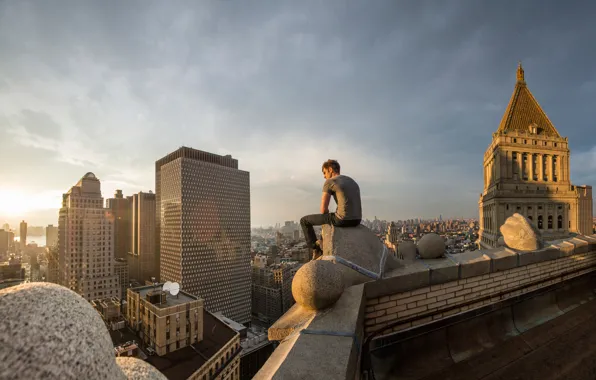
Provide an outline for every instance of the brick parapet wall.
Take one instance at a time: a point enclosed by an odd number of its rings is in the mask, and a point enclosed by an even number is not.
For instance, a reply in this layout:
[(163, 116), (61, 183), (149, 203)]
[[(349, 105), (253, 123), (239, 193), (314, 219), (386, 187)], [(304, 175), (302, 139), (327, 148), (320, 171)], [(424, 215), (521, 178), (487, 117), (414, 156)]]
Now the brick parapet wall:
[[(462, 312), (496, 302), (554, 284), (561, 281), (593, 271), (596, 264), (596, 252), (591, 244), (582, 245), (580, 250), (575, 244), (576, 251), (585, 251), (590, 248), (589, 252), (574, 254), (568, 249), (558, 258), (462, 279), (377, 297), (367, 298), (365, 314), (365, 335), (382, 330), (381, 335), (403, 330), (408, 328), (440, 319)], [(389, 329), (382, 329), (401, 320), (405, 322)], [(575, 272), (565, 276), (568, 272)], [(473, 303), (476, 298), (479, 302)], [(541, 280), (540, 284), (534, 284)]]

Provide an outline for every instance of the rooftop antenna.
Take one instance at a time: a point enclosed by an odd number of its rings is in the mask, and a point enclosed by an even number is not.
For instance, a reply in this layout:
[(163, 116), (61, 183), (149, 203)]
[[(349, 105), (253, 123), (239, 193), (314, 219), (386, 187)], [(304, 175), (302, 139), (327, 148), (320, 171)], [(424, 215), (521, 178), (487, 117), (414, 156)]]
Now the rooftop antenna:
[(166, 292), (170, 292), (170, 290), (172, 286), (172, 282), (168, 281), (167, 281), (163, 284), (162, 289), (162, 291)]

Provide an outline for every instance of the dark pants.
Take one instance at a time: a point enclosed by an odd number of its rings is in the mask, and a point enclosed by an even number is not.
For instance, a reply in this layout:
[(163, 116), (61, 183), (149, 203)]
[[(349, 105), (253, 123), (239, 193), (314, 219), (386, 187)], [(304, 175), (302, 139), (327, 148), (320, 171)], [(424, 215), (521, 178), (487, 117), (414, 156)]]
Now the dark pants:
[(342, 220), (337, 218), (334, 213), (328, 213), (326, 214), (314, 214), (305, 216), (301, 218), (300, 222), (307, 244), (308, 248), (313, 249), (315, 248), (315, 244), (317, 240), (313, 226), (319, 226), (328, 224), (339, 227), (355, 227), (360, 225), (361, 220)]

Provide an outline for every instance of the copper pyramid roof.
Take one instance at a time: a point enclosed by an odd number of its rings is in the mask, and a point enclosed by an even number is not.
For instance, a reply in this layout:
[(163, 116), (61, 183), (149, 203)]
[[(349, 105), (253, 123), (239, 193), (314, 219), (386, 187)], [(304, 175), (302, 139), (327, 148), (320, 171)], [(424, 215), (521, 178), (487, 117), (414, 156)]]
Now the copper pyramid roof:
[(532, 126), (536, 126), (541, 134), (557, 137), (561, 137), (558, 132), (528, 88), (525, 81), (523, 69), (520, 62), (517, 69), (517, 81), (514, 90), (499, 126), (497, 132), (517, 130), (530, 131)]

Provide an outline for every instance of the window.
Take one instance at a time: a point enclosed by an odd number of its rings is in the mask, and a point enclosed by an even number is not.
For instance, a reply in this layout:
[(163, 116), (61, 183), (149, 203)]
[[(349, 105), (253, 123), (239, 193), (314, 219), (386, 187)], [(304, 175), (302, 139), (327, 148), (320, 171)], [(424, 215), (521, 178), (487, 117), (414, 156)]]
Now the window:
[(528, 156), (528, 154), (524, 153), (522, 155), (522, 176), (523, 180), (527, 180), (528, 178), (527, 174), (528, 168), (527, 162)]
[(563, 223), (563, 219), (562, 215), (558, 215), (557, 222), (557, 227), (558, 229), (562, 229), (563, 227), (562, 228)]
[(543, 217), (544, 216), (540, 215), (538, 217), (538, 229), (543, 229)]
[(515, 137), (513, 140), (514, 143), (517, 143), (517, 139)]
[(553, 219), (552, 215), (549, 215), (548, 218), (548, 229), (552, 229), (553, 227)]

